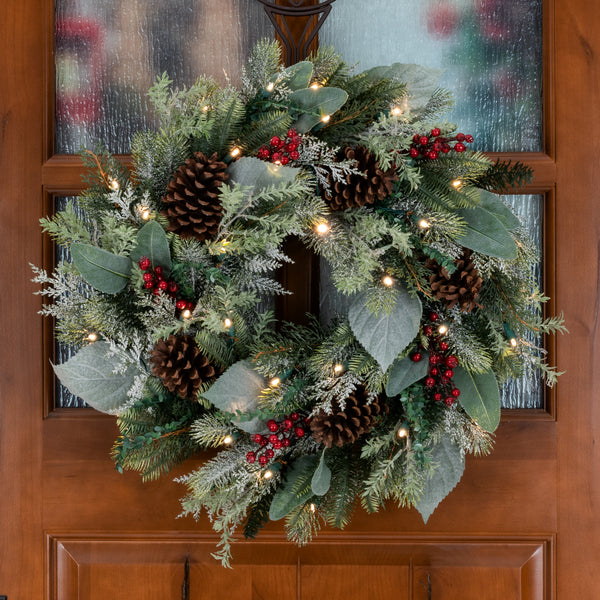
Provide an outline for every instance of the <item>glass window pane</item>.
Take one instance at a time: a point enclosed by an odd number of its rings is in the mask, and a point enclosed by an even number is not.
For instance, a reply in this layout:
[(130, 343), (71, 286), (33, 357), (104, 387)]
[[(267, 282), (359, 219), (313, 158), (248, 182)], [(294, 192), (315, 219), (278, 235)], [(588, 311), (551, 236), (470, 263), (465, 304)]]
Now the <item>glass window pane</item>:
[(338, 0), (320, 33), (320, 45), (333, 45), (349, 63), (360, 63), (359, 70), (395, 62), (420, 64), (446, 70), (439, 85), (454, 92), (457, 104), (448, 119), (457, 123), (461, 130), (474, 136), (476, 149), (488, 151), (541, 151), (542, 142), (542, 0), (369, 0)]
[(134, 131), (153, 126), (146, 93), (158, 74), (167, 72), (176, 85), (191, 84), (201, 74), (211, 75), (224, 84), (228, 79), (234, 84), (239, 83), (241, 69), (249, 50), (259, 38), (273, 36), (272, 27), (265, 14), (262, 5), (254, 0), (102, 0), (56, 0), (56, 131), (55, 148), (57, 153), (75, 154), (84, 147), (90, 148), (100, 142), (114, 153), (127, 153), (130, 149), (130, 141)]

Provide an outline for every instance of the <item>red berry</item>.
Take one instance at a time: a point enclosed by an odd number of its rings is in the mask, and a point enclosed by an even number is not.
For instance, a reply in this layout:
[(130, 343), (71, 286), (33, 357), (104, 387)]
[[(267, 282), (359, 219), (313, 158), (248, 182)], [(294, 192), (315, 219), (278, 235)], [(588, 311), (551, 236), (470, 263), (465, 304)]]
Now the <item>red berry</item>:
[(270, 141), (271, 146), (275, 148), (279, 148), (282, 144), (283, 143), (281, 139), (277, 136), (273, 136)]
[(430, 160), (436, 160), (438, 156), (438, 152), (434, 151), (436, 150), (430, 150), (427, 155)]
[(268, 443), (267, 437), (261, 436), (260, 445), (262, 447), (266, 446)]
[(446, 377), (442, 376), (441, 378), (440, 376), (440, 384), (445, 385), (447, 385), (449, 381)]
[(161, 276), (163, 272), (163, 268), (160, 266), (156, 266), (154, 270), (155, 274), (159, 276)]
[(433, 312), (431, 314), (430, 312), (429, 319), (434, 322), (435, 322), (439, 320), (439, 316), (437, 313)]
[(301, 427), (296, 427), (294, 431), (295, 435), (299, 438), (303, 437), (305, 434), (305, 430)]
[(416, 133), (413, 137), (413, 142), (415, 143), (419, 143), (420, 139), (420, 136), (417, 134)]
[(422, 145), (427, 145), (429, 141), (429, 138), (426, 136), (421, 136), (419, 139), (419, 143)]
[(292, 412), (290, 415), (290, 417), (293, 421), (297, 421), (299, 418), (299, 414), (296, 412)]
[(251, 464), (255, 462), (256, 458), (256, 456), (254, 452), (249, 452), (246, 454), (246, 458), (247, 462)]
[(268, 459), (267, 456), (263, 455), (262, 454), (259, 458), (259, 461), (260, 465), (264, 466), (265, 465), (268, 463)]
[(300, 156), (299, 152), (297, 151), (290, 151), (290, 158), (293, 160), (298, 160)]
[(278, 437), (277, 435), (273, 433), (274, 434), (269, 435), (268, 440), (270, 441), (268, 442), (272, 444), (280, 439)]
[(440, 394), (439, 392), (434, 394), (434, 400), (439, 401), (441, 401), (443, 397), (441, 393)]
[(465, 139), (465, 134), (461, 133), (457, 133), (456, 138), (457, 141), (459, 142), (463, 142)]
[(187, 306), (187, 302), (184, 300), (178, 300), (176, 303), (176, 308), (180, 310), (184, 310), (186, 307)]
[(434, 377), (438, 375), (439, 373), (438, 369), (434, 367), (430, 369), (430, 375)]
[(252, 436), (252, 441), (255, 443), (260, 444), (263, 438), (263, 436), (262, 435), (257, 433)]
[(416, 158), (420, 155), (419, 150), (413, 147), (413, 148), (410, 149), (410, 155), (412, 158)]
[(144, 287), (147, 289), (152, 289), (154, 286), (153, 282), (150, 280), (151, 281), (147, 281), (144, 283)]
[(282, 153), (278, 152), (274, 152), (271, 158), (272, 163), (273, 162), (280, 162), (282, 158)]
[(193, 311), (194, 307), (194, 303), (190, 301), (187, 301), (186, 306), (187, 309), (191, 311)]
[(274, 454), (274, 450), (272, 449), (267, 449), (265, 452), (266, 457), (269, 458), (273, 458)]
[(468, 143), (472, 143), (474, 140), (473, 136), (471, 135), (466, 135), (465, 137), (465, 141)]
[(451, 392), (451, 393), (454, 398), (458, 398), (460, 395), (460, 391), (458, 388), (454, 388)]
[(427, 325), (423, 327), (423, 334), (428, 337), (430, 337), (433, 333), (432, 327), (428, 325)]
[(161, 291), (160, 288), (157, 287), (153, 289), (153, 294), (157, 296), (160, 295)]
[(277, 432), (279, 428), (279, 427), (275, 420), (272, 419), (267, 422), (267, 428), (272, 432)]
[(450, 147), (448, 145), (444, 145), (441, 151), (444, 153), (448, 153), (450, 151)]
[(449, 347), (448, 343), (444, 342), (440, 342), (439, 347), (441, 351), (447, 351)]
[(451, 396), (447, 396), (444, 401), (447, 406), (452, 406), (454, 403), (454, 398)]
[(288, 418), (283, 421), (283, 429), (287, 431), (288, 430), (290, 430), (293, 426), (293, 420)]
[(429, 358), (429, 364), (431, 365), (435, 365), (441, 362), (441, 358), (439, 355), (432, 353)]
[(420, 362), (422, 359), (422, 354), (418, 352), (416, 352), (411, 355), (411, 360), (414, 362)]
[(288, 156), (283, 155), (280, 160), (281, 164), (284, 165), (288, 164), (290, 160)]
[(163, 291), (165, 291), (168, 289), (168, 285), (166, 281), (162, 280), (161, 280), (158, 285), (158, 288)]
[(434, 137), (440, 136), (441, 132), (439, 128), (435, 128), (431, 130), (431, 135)]
[(298, 136), (297, 130), (293, 128), (292, 128), (288, 130), (287, 135), (288, 138), (294, 138)]
[(143, 270), (147, 270), (150, 266), (151, 262), (147, 257), (143, 256), (138, 262), (139, 267)]
[(454, 149), (457, 152), (462, 152), (466, 149), (465, 145), (459, 142), (455, 144)]
[(454, 374), (452, 370), (450, 369), (449, 369), (444, 372), (444, 377), (448, 379), (450, 379), (452, 378)]
[(283, 447), (289, 447), (290, 443), (290, 442), (289, 438), (285, 437), (281, 440)]
[(432, 377), (427, 377), (425, 381), (425, 386), (429, 388), (432, 388), (435, 384), (435, 379)]
[(169, 292), (174, 293), (176, 293), (178, 290), (178, 286), (176, 282), (174, 281), (170, 281), (169, 280), (168, 285)]
[(272, 445), (273, 445), (273, 448), (277, 450), (282, 448), (283, 442), (282, 444), (282, 440), (277, 439)]
[(292, 152), (297, 150), (298, 146), (298, 144), (294, 143), (290, 143), (286, 145), (285, 150), (289, 152)]
[(446, 357), (445, 362), (446, 366), (453, 369), (457, 367), (459, 363), (459, 362), (456, 356), (453, 355)]
[(153, 276), (151, 273), (147, 272), (143, 274), (143, 278), (144, 282), (151, 282), (153, 278)]

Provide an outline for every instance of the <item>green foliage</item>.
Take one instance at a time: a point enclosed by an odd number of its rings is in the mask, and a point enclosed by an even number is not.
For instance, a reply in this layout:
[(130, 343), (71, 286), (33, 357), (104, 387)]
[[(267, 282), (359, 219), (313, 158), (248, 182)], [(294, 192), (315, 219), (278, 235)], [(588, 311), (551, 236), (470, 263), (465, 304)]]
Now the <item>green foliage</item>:
[(474, 184), (481, 188), (498, 193), (513, 193), (533, 180), (533, 172), (532, 168), (520, 162), (504, 161), (498, 159), (487, 170), (474, 180)]

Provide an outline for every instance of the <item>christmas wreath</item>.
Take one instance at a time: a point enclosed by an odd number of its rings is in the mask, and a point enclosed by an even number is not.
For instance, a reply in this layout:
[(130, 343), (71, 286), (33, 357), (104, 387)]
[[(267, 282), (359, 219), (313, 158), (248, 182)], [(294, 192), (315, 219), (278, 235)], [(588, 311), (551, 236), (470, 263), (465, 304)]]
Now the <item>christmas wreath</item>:
[[(71, 255), (50, 274), (33, 267), (43, 294), (53, 300), (41, 312), (56, 317), (57, 338), (78, 348), (70, 360), (54, 367), (60, 382), (95, 409), (117, 415), (120, 433), (112, 452), (118, 470), (133, 469), (154, 480), (189, 457), (208, 448), (220, 449), (181, 481), (188, 487), (182, 511), (197, 518), (205, 509), (221, 539), (216, 557), (228, 565), (235, 528), (251, 539), (268, 520), (284, 519), (288, 537), (299, 544), (309, 541), (322, 525), (344, 528), (357, 504), (372, 513), (388, 502), (417, 508), (425, 520), (462, 477), (465, 453), (487, 454), (500, 418), (499, 383), (540, 370), (550, 385), (559, 374), (544, 362), (544, 350), (534, 345), (541, 335), (564, 329), (561, 317), (544, 318), (534, 271), (537, 254), (519, 219), (493, 191), (507, 191), (531, 178), (530, 170), (521, 164), (494, 162), (468, 147), (474, 139), (441, 118), (452, 102), (451, 94), (436, 87), (439, 71), (400, 63), (356, 73), (331, 49), (323, 49), (296, 65), (282, 69), (278, 44), (262, 41), (252, 51), (238, 91), (202, 77), (190, 88), (176, 89), (164, 74), (149, 91), (160, 127), (137, 134), (132, 143), (132, 171), (104, 151), (82, 153), (89, 168), (89, 189), (41, 225)], [(324, 324), (313, 314), (308, 325), (277, 322), (271, 309), (274, 295), (287, 293), (277, 278), (277, 270), (289, 260), (283, 248), (287, 237), (296, 236), (328, 264), (332, 283), (348, 307)]]

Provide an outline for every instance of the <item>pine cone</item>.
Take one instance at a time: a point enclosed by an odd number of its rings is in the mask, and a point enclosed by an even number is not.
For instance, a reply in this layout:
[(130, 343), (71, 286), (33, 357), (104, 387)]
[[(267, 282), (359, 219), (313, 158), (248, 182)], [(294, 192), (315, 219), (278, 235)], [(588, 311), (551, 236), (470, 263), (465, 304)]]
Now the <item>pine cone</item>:
[(216, 368), (205, 355), (201, 352), (192, 336), (188, 335), (170, 335), (168, 339), (159, 339), (153, 350), (149, 361), (153, 364), (152, 373), (159, 377), (168, 389), (182, 398), (194, 399), (196, 394), (203, 383), (214, 378), (218, 374)]
[(356, 168), (366, 175), (348, 174), (345, 182), (334, 181), (332, 174), (328, 175), (329, 189), (323, 194), (332, 211), (349, 209), (363, 206), (385, 198), (392, 192), (394, 182), (399, 179), (393, 167), (385, 171), (381, 170), (375, 156), (364, 147), (359, 146), (355, 148), (345, 147), (341, 160), (354, 160)]
[(482, 280), (475, 265), (471, 259), (471, 251), (465, 248), (460, 258), (455, 260), (456, 270), (450, 275), (447, 270), (432, 259), (427, 260), (425, 265), (433, 271), (429, 279), (432, 290), (436, 299), (444, 302), (448, 308), (452, 308), (458, 303), (462, 312), (470, 312), (476, 307), (482, 308), (476, 301), (482, 284)]
[(169, 221), (168, 230), (176, 233), (185, 238), (195, 238), (201, 241), (213, 238), (216, 234), (222, 217), (222, 207), (219, 196), (219, 187), (229, 178), (226, 172), (227, 164), (217, 159), (216, 153), (209, 158), (200, 152), (196, 152), (193, 158), (189, 158), (175, 173), (167, 188), (167, 192), (163, 199), (164, 208), (162, 213)]
[(374, 424), (377, 417), (381, 414), (387, 412), (387, 406), (382, 398), (377, 396), (367, 405), (367, 399), (368, 395), (364, 387), (360, 386), (346, 399), (344, 410), (340, 409), (338, 403), (333, 404), (333, 414), (327, 414), (322, 410), (314, 416), (310, 423), (313, 438), (318, 442), (323, 443), (328, 449), (333, 445), (340, 447), (345, 444), (354, 443), (361, 435), (370, 431)]

